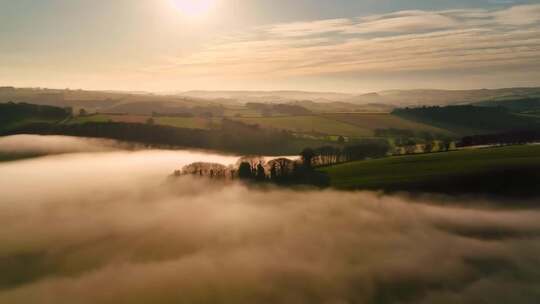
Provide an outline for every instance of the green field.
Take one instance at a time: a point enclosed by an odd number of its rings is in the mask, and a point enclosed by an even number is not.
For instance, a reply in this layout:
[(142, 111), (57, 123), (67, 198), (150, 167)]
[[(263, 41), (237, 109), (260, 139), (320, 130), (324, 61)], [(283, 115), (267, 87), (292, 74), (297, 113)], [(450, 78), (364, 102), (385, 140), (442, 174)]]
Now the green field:
[[(336, 113), (334, 114), (291, 116), (273, 116), (269, 117), (255, 116), (227, 116), (230, 119), (253, 125), (258, 125), (263, 128), (268, 128), (291, 131), (298, 134), (311, 135), (341, 136), (358, 138), (376, 136), (375, 131), (379, 129), (391, 129), (408, 130), (416, 132), (428, 132), (434, 134), (450, 135), (448, 131), (420, 123), (409, 121), (387, 113)], [(155, 124), (171, 126), (180, 128), (203, 129), (219, 128), (222, 118), (182, 117), (163, 116), (153, 118)], [(104, 114), (91, 115), (72, 118), (68, 123), (104, 122), (145, 123), (151, 116), (140, 115)]]
[(362, 128), (354, 125), (333, 120), (321, 116), (313, 115), (307, 115), (305, 116), (285, 116), (263, 117), (235, 118), (233, 119), (249, 124), (256, 124), (264, 128), (270, 128), (287, 130), (299, 133), (317, 133), (331, 135), (353, 136), (362, 137), (373, 136), (373, 132), (366, 128)]
[[(219, 125), (219, 119), (212, 119), (196, 117), (153, 117), (154, 123), (156, 124), (170, 126), (179, 128), (198, 129), (209, 129), (217, 123)], [(148, 119), (152, 118), (151, 116), (143, 115), (99, 114), (95, 114), (93, 115), (73, 117), (68, 123), (107, 122), (138, 123), (147, 123)]]
[(262, 127), (288, 130), (299, 133), (316, 133), (330, 135), (339, 135), (353, 137), (371, 137), (375, 136), (375, 130), (380, 129), (393, 129), (408, 130), (418, 132), (427, 132), (441, 134), (451, 134), (447, 131), (424, 124), (406, 120), (390, 114), (384, 113), (336, 113), (332, 114), (301, 116), (263, 117), (236, 118), (234, 119), (251, 124), (257, 124)]
[(69, 119), (66, 123), (72, 124), (76, 124), (92, 122), (108, 122), (112, 120), (108, 117), (110, 116), (99, 114), (95, 114), (97, 115), (79, 116)]
[(171, 126), (180, 128), (199, 129), (210, 129), (214, 126), (220, 123), (219, 119), (206, 118), (194, 117), (156, 117), (154, 119), (156, 124), (163, 125)]
[(449, 192), (471, 191), (484, 189), (492, 191), (512, 191), (516, 189), (533, 190), (526, 187), (535, 188), (535, 184), (540, 180), (540, 146), (513, 146), (506, 147), (448, 152), (385, 158), (348, 163), (320, 169), (330, 176), (332, 186), (344, 189), (416, 190), (438, 191)]
[(21, 120), (10, 122), (6, 124), (0, 124), (0, 132), (8, 131), (12, 129), (15, 129), (22, 126), (35, 123), (58, 123), (59, 121), (54, 119), (34, 118), (26, 118)]
[(372, 131), (376, 129), (392, 129), (409, 130), (419, 132), (427, 132), (441, 134), (451, 134), (448, 131), (425, 124), (407, 120), (391, 114), (385, 113), (334, 113), (332, 114), (325, 114), (323, 117), (343, 123), (351, 124), (360, 128)]
[(18, 157), (12, 154), (0, 153), (0, 162), (3, 162), (10, 161), (18, 159)]
[(379, 129), (390, 129), (407, 130), (415, 132), (427, 132), (433, 134), (452, 135), (449, 131), (434, 127), (421, 123), (410, 121), (388, 113), (333, 113), (331, 114), (296, 116), (253, 117), (235, 118), (234, 119), (250, 124), (257, 124), (262, 127), (289, 130), (297, 133), (306, 134), (321, 134), (338, 136), (357, 137), (371, 137), (376, 136), (375, 131)]
[(225, 116), (230, 117), (242, 117), (240, 116), (249, 117), (255, 117), (262, 116), (261, 112), (253, 109), (250, 109), (242, 105), (238, 106), (232, 106), (232, 105), (226, 107), (224, 113)]
[(97, 123), (112, 122), (135, 123), (146, 123), (150, 116), (142, 115), (113, 114), (92, 114), (94, 115), (80, 116), (74, 117), (67, 122), (70, 123), (86, 123), (90, 122)]
[(22, 154), (4, 153), (0, 152), (0, 162), (6, 162), (19, 160), (31, 158), (39, 156), (36, 154)]

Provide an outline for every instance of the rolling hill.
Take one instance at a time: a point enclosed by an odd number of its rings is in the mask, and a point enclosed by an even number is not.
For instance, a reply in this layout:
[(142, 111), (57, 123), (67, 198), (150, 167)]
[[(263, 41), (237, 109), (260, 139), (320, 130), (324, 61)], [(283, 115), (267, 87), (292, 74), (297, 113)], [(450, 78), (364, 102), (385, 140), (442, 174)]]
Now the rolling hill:
[(374, 103), (390, 105), (398, 107), (412, 106), (453, 105), (462, 105), (494, 100), (511, 99), (520, 99), (540, 96), (540, 88), (504, 88), (489, 90), (490, 89), (468, 90), (392, 90), (354, 96), (343, 101), (348, 103), (359, 104)]
[(540, 182), (540, 146), (514, 146), (475, 150), (469, 150), (394, 157), (353, 162), (319, 169), (329, 175), (332, 186), (342, 189), (380, 189), (390, 191), (420, 191), (454, 193), (482, 193), (524, 195), (538, 192), (537, 187)]
[(483, 107), (464, 105), (465, 106), (427, 107), (397, 109), (393, 111), (393, 114), (406, 119), (419, 122), (448, 130), (460, 135), (485, 134), (508, 131), (525, 130), (535, 130), (540, 128), (540, 118), (534, 117), (528, 117), (515, 114), (504, 108), (498, 107)]

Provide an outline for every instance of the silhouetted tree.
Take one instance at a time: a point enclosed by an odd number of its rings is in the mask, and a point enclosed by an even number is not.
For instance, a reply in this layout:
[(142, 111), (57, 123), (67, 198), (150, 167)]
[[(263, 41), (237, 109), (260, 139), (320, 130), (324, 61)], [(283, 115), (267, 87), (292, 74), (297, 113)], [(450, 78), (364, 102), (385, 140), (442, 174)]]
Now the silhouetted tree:
[(9, 102), (7, 103), (0, 103), (0, 124), (7, 124), (22, 120), (26, 118), (54, 120), (60, 121), (72, 115), (72, 108), (61, 108), (52, 106), (36, 105), (24, 103), (17, 103)]
[(337, 163), (340, 155), (341, 155), (341, 150), (335, 147), (331, 146), (325, 146), (318, 148), (315, 152), (318, 156), (318, 163), (321, 165), (328, 165)]
[(277, 178), (277, 168), (276, 163), (272, 163), (271, 165), (270, 174), (270, 179), (272, 180), (276, 180)]
[(246, 180), (253, 179), (252, 167), (251, 166), (248, 162), (242, 162), (239, 167), (238, 170), (238, 175), (240, 179)]
[(259, 163), (264, 168), (265, 164), (265, 160), (264, 157), (256, 155), (247, 155), (249, 156), (244, 156), (240, 158), (237, 162), (238, 167), (244, 162), (249, 164), (251, 168), (252, 174), (253, 177), (257, 176), (257, 171)]
[(301, 153), (302, 160), (305, 167), (308, 168), (312, 168), (312, 165), (313, 159), (316, 155), (313, 149), (309, 148), (305, 148)]
[(283, 182), (288, 179), (293, 169), (293, 161), (289, 159), (285, 158), (280, 158), (272, 160), (268, 163), (271, 167), (274, 167), (273, 171), (275, 171), (272, 177), (272, 180), (276, 182)]
[(376, 158), (383, 157), (387, 155), (391, 148), (387, 140), (363, 140), (353, 144), (345, 147), (342, 152), (344, 161), (351, 161), (360, 160), (368, 158)]
[(196, 162), (183, 167), (181, 171), (181, 175), (191, 175), (196, 176), (213, 178), (220, 179), (226, 179), (230, 169), (222, 164), (214, 163)]
[(257, 165), (256, 176), (256, 180), (259, 181), (265, 181), (266, 179), (266, 175), (265, 170), (261, 162)]
[(434, 147), (433, 143), (432, 142), (428, 142), (425, 146), (424, 151), (426, 153), (431, 153), (433, 151)]

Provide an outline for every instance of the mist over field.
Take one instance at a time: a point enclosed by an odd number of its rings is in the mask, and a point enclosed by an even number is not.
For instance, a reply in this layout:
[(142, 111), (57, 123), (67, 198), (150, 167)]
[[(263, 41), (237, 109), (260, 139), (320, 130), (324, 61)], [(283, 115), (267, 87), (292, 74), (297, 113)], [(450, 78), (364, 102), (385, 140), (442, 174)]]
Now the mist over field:
[(82, 138), (63, 136), (51, 136), (29, 135), (14, 135), (10, 136), (0, 137), (0, 153), (31, 154), (57, 154), (83, 152), (97, 152), (117, 150), (128, 146), (112, 140), (98, 139)]
[(259, 189), (237, 184), (224, 184), (189, 178), (167, 181), (167, 175), (183, 165), (200, 159), (227, 164), (236, 162), (236, 157), (176, 151), (108, 151), (58, 155), (0, 164), (0, 290), (0, 303), (484, 303), (532, 303), (540, 297), (540, 209), (493, 209), (488, 200), (470, 198), (390, 196), (369, 192), (347, 192), (311, 190)]

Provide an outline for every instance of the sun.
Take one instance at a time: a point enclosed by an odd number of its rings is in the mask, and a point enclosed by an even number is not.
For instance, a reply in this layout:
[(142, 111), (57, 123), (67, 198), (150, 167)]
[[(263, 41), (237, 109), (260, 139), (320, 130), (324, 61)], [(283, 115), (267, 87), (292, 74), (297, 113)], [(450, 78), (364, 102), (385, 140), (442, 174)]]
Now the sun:
[(218, 0), (171, 0), (173, 4), (180, 12), (188, 17), (195, 18), (203, 16), (209, 13), (216, 5)]

